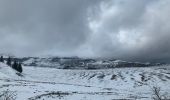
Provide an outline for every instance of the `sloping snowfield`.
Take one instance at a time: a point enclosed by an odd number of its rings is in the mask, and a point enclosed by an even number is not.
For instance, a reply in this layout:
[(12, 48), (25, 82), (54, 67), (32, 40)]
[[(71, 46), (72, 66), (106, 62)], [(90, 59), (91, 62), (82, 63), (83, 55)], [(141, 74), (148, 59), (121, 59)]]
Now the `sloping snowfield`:
[(14, 70), (4, 64), (0, 63), (0, 92), (4, 91), (8, 89), (16, 93), (16, 100), (152, 100), (152, 94), (151, 87), (156, 86), (161, 87), (161, 92), (166, 94), (170, 94), (170, 66), (164, 66), (144, 68), (120, 68), (101, 70), (67, 70), (51, 68), (31, 67), (23, 66), (23, 76), (18, 76)]

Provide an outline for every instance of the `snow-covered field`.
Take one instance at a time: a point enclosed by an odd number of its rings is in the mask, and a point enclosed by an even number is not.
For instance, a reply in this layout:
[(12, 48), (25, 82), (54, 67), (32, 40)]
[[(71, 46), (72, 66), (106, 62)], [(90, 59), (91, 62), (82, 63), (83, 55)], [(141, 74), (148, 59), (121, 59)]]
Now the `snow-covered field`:
[(8, 89), (16, 93), (16, 100), (152, 100), (152, 94), (151, 87), (156, 86), (161, 87), (161, 92), (166, 94), (170, 94), (170, 66), (164, 66), (144, 68), (117, 68), (113, 69), (87, 70), (67, 70), (51, 68), (31, 67), (23, 66), (23, 76), (18, 76), (14, 70), (4, 64), (0, 63), (0, 92), (4, 91)]

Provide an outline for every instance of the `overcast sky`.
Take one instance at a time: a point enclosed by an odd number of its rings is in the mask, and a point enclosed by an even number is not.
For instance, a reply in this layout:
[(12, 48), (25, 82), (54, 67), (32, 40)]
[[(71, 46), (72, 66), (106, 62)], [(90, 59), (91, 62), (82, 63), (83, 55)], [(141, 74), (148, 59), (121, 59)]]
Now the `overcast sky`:
[(170, 61), (170, 0), (0, 0), (0, 53), (9, 53), (13, 54), (17, 56), (40, 56), (42, 55), (65, 56), (98, 57), (110, 57), (127, 60), (142, 61), (151, 61), (155, 60), (166, 61)]

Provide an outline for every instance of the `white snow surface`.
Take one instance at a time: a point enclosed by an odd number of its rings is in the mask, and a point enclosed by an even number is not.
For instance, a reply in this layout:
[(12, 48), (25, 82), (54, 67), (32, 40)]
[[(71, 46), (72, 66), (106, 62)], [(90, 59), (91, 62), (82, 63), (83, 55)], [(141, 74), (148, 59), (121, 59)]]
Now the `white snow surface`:
[(152, 94), (151, 87), (156, 86), (161, 87), (161, 92), (166, 94), (170, 94), (170, 66), (159, 66), (139, 68), (117, 68), (111, 69), (89, 70), (68, 70), (51, 68), (23, 66), (23, 76), (19, 76), (15, 73), (18, 73), (10, 67), (5, 64), (0, 63), (0, 92), (7, 90), (14, 91), (17, 95), (15, 100), (152, 100)]

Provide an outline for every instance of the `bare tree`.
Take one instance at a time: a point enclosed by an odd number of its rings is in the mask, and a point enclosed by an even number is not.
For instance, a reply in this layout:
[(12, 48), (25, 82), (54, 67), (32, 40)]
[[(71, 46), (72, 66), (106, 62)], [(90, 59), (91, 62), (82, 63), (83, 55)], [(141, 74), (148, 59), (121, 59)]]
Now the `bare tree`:
[(156, 100), (162, 100), (161, 94), (160, 91), (160, 87), (153, 86), (155, 87), (152, 88), (153, 94), (153, 99)]
[(156, 86), (155, 86), (153, 87), (152, 88), (153, 96), (153, 100), (166, 100), (170, 100), (170, 99), (168, 99), (168, 98), (165, 94), (161, 93), (161, 88)]

